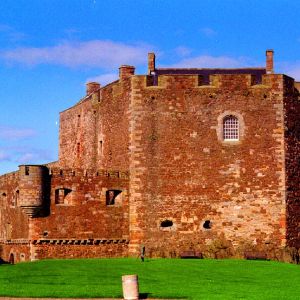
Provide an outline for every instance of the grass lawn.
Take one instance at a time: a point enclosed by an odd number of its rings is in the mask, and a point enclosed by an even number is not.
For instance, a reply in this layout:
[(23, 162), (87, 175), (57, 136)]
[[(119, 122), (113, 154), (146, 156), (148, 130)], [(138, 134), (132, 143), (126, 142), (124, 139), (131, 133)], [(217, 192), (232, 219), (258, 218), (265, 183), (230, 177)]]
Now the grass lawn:
[(100, 259), (46, 260), (28, 263), (22, 263), (15, 265), (0, 265), (0, 296), (31, 297), (122, 297), (121, 282), (121, 275), (139, 274), (140, 293), (147, 294), (152, 298), (224, 299), (300, 299), (300, 266), (296, 265), (267, 261), (225, 260), (212, 260), (208, 259), (198, 260), (164, 259), (148, 259), (143, 263), (136, 259)]

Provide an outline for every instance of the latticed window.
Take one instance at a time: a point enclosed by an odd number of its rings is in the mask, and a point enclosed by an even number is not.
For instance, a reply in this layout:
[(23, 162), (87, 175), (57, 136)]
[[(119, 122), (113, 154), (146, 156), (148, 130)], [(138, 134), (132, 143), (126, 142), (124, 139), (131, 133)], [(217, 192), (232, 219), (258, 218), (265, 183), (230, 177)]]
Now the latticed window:
[(239, 123), (238, 118), (232, 115), (228, 115), (230, 116), (226, 116), (223, 120), (223, 139), (226, 140), (239, 140)]

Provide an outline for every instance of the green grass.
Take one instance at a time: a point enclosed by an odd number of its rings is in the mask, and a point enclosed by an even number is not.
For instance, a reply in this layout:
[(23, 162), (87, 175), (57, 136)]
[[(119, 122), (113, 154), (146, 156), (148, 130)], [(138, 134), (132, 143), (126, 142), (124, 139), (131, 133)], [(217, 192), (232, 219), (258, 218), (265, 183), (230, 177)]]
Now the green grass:
[(300, 299), (300, 266), (269, 261), (219, 260), (148, 259), (143, 263), (136, 259), (85, 259), (77, 260), (47, 260), (30, 263), (22, 263), (15, 265), (0, 265), (0, 296), (33, 297), (121, 297), (122, 293), (121, 286), (121, 276), (127, 274), (139, 274), (140, 293), (148, 293), (148, 297), (155, 298), (221, 299)]

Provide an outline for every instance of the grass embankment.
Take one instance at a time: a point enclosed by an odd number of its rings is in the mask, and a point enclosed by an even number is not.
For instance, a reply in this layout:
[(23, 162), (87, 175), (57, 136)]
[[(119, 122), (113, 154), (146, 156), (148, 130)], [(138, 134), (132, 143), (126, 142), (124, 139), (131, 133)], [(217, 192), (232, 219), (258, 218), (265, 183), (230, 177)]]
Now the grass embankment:
[(300, 299), (300, 267), (296, 265), (264, 261), (226, 260), (210, 260), (150, 259), (142, 263), (136, 259), (83, 259), (79, 260), (47, 260), (30, 263), (22, 263), (15, 265), (0, 265), (0, 296), (31, 297), (114, 297), (118, 298), (122, 296), (121, 281), (121, 276), (127, 274), (139, 274), (140, 293), (147, 295), (151, 298), (224, 299)]

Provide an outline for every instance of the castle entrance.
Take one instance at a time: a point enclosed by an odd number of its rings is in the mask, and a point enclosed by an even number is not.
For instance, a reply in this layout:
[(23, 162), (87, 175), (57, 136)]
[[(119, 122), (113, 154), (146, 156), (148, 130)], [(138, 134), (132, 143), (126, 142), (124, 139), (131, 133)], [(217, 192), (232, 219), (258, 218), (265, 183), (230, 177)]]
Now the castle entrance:
[(14, 264), (15, 262), (14, 254), (12, 252), (9, 257), (9, 262), (10, 264)]

